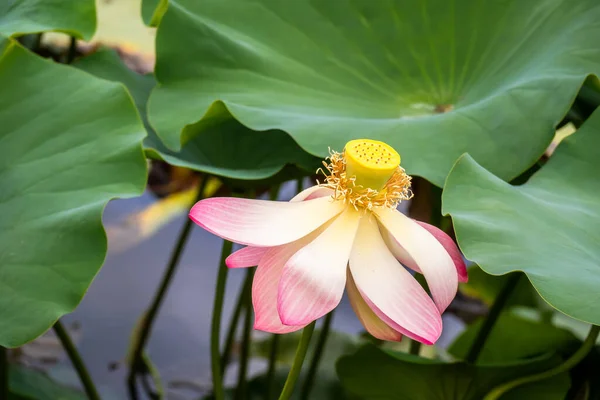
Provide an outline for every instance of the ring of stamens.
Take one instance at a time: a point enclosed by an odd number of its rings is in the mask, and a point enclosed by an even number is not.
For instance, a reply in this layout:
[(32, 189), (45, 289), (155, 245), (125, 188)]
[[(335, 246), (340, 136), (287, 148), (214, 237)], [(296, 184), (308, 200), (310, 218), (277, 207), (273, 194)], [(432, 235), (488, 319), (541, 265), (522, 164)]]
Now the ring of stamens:
[(362, 209), (370, 210), (377, 207), (385, 207), (394, 209), (402, 201), (411, 199), (413, 194), (410, 188), (411, 184), (411, 177), (407, 175), (402, 167), (398, 166), (382, 190), (378, 191), (371, 188), (366, 188), (361, 185), (355, 185), (355, 177), (346, 177), (346, 162), (343, 154), (329, 149), (330, 156), (323, 163), (325, 169), (319, 168), (316, 173), (322, 173), (325, 177), (325, 182), (316, 181), (320, 186), (329, 188), (334, 190), (332, 197), (336, 200), (347, 202), (357, 210)]

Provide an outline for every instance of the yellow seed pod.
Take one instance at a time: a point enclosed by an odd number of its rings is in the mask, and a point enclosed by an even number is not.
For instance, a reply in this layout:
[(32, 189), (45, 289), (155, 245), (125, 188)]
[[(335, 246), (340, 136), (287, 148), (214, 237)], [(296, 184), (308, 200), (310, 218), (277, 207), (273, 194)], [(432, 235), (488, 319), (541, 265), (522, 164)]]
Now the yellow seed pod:
[(356, 176), (355, 184), (376, 190), (381, 190), (396, 170), (400, 164), (401, 159), (399, 154), (390, 146), (384, 142), (367, 139), (358, 139), (347, 142), (344, 151), (344, 155), (346, 163), (346, 177)]

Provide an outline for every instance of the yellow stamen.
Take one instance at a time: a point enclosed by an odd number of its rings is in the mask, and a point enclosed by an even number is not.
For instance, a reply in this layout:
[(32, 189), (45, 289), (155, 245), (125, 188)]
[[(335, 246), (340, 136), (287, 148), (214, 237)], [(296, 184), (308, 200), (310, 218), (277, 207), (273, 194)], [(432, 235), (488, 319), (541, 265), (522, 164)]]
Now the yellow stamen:
[(344, 153), (342, 154), (330, 150), (329, 163), (323, 161), (326, 171), (319, 169), (326, 177), (325, 183), (318, 183), (322, 186), (334, 189), (333, 199), (349, 202), (355, 209), (361, 208), (370, 210), (375, 207), (383, 207), (394, 208), (403, 200), (408, 200), (413, 196), (410, 189), (411, 179), (399, 165), (400, 157), (396, 151), (385, 143), (369, 140), (353, 140), (346, 145)]

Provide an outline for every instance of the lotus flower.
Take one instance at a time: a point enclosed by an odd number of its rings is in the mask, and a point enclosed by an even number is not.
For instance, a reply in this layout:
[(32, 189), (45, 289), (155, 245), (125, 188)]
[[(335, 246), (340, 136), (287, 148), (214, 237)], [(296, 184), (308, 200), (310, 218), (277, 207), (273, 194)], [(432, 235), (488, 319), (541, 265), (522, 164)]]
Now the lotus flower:
[[(258, 266), (253, 282), (252, 298), (255, 315), (254, 329), (275, 333), (286, 333), (298, 330), (329, 312), (339, 304), (345, 288), (354, 311), (368, 332), (381, 340), (399, 341), (403, 335), (426, 344), (433, 344), (442, 332), (441, 314), (456, 295), (458, 282), (467, 280), (466, 267), (459, 251), (452, 239), (436, 227), (409, 218), (396, 210), (397, 204), (411, 197), (410, 178), (400, 166), (400, 155), (384, 142), (363, 139), (347, 142), (343, 154), (332, 151), (323, 171), (326, 180), (301, 192), (289, 202), (268, 201), (236, 198), (209, 198), (196, 203), (190, 213), (190, 218), (205, 229), (225, 239), (248, 246), (231, 254), (225, 261), (230, 268)], [(430, 297), (409, 270), (424, 275), (431, 293)]]

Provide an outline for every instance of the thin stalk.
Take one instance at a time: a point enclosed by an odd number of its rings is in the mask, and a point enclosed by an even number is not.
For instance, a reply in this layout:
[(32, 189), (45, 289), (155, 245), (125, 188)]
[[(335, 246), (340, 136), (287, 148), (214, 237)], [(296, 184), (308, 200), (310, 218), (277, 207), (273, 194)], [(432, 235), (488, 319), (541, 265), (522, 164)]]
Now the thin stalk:
[(246, 299), (251, 287), (252, 279), (247, 275), (241, 292), (239, 292), (238, 297), (230, 323), (226, 338), (223, 352), (221, 358), (221, 374), (223, 375), (226, 368), (230, 361), (234, 341), (237, 328), (241, 315), (242, 310), (246, 304)]
[[(251, 343), (252, 317), (252, 311), (250, 291), (249, 290), (244, 293), (246, 303), (245, 308), (246, 312), (243, 330), (242, 342), (238, 376), (238, 381), (236, 393), (236, 399), (243, 400), (246, 396), (246, 379)], [(254, 275), (255, 269), (247, 268), (246, 282), (251, 282)]]
[(315, 320), (303, 329), (302, 335), (296, 351), (295, 357), (287, 378), (283, 389), (278, 400), (286, 400), (290, 398), (293, 393), (295, 384), (300, 374), (301, 370), (315, 326)]
[(465, 359), (468, 363), (475, 363), (477, 360), (484, 346), (486, 341), (492, 330), (500, 314), (522, 275), (515, 273), (510, 275), (491, 307), (488, 314), (481, 327)]
[(279, 343), (280, 335), (276, 334), (272, 334), (272, 337), (270, 347), (269, 364), (268, 369), (266, 386), (267, 390), (266, 395), (266, 400), (271, 400), (274, 396), (276, 383), (275, 376), (277, 360), (277, 355)]
[(272, 201), (276, 201), (278, 198), (279, 193), (281, 184), (277, 184), (272, 187), (269, 192), (269, 199)]
[(308, 400), (309, 398), (315, 376), (317, 372), (318, 368), (329, 333), (333, 317), (334, 311), (332, 311), (326, 315), (321, 330), (309, 368), (300, 394), (300, 399), (304, 400)]
[(421, 343), (411, 338), (409, 350), (409, 354), (418, 356), (420, 353), (421, 347)]
[(221, 370), (220, 340), (221, 321), (224, 299), (225, 288), (228, 271), (225, 260), (232, 250), (232, 242), (225, 240), (222, 247), (221, 258), (217, 278), (211, 325), (211, 364), (213, 385), (213, 389), (215, 400), (224, 400), (224, 394)]
[[(161, 281), (159, 288), (154, 297), (148, 310), (143, 318), (139, 331), (139, 338), (135, 343), (135, 347), (132, 354), (131, 364), (128, 376), (128, 385), (130, 396), (134, 400), (138, 398), (135, 383), (136, 373), (142, 362), (142, 354), (145, 347), (150, 336), (152, 329), (154, 323), (169, 287), (186, 244), (193, 226), (193, 221), (189, 218), (187, 218), (177, 240), (176, 245), (172, 252), (169, 262)], [(200, 185), (196, 200), (201, 199), (208, 179), (205, 177)]]
[(526, 384), (540, 381), (551, 378), (564, 372), (567, 372), (581, 362), (589, 353), (594, 347), (600, 331), (600, 327), (598, 326), (592, 325), (588, 334), (588, 335), (580, 348), (570, 357), (561, 364), (547, 371), (524, 377), (519, 378), (510, 382), (500, 385), (487, 394), (484, 398), (484, 400), (497, 400), (505, 393), (519, 386)]
[(75, 37), (71, 37), (67, 55), (66, 56), (66, 64), (70, 64), (74, 61), (77, 51), (77, 40)]
[(53, 328), (57, 336), (65, 350), (83, 385), (85, 392), (90, 400), (100, 400), (99, 394), (80, 355), (67, 332), (60, 321), (56, 321)]
[(8, 399), (9, 391), (9, 371), (8, 354), (8, 350), (4, 347), (0, 346), (0, 399)]
[(299, 193), (303, 190), (304, 186), (304, 178), (298, 178), (296, 182), (296, 192)]
[(31, 48), (32, 52), (36, 52), (40, 50), (41, 46), (42, 38), (43, 34), (41, 33), (37, 33), (39, 34), (35, 34), (34, 39), (32, 43), (32, 47)]

